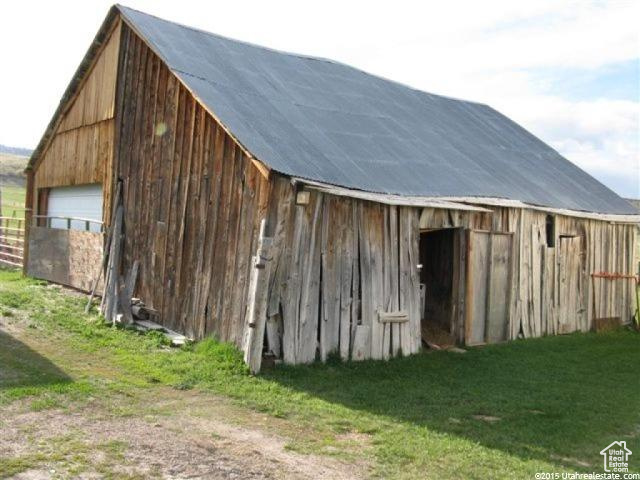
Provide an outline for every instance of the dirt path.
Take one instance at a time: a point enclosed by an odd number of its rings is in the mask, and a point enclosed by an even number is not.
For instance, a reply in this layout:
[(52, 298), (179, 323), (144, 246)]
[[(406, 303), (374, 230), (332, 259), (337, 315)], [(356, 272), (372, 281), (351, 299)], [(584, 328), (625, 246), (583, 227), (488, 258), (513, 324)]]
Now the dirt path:
[[(289, 441), (296, 433), (285, 421), (234, 405), (229, 400), (206, 392), (185, 391), (160, 386), (107, 393), (99, 398), (70, 399), (62, 405), (51, 408), (37, 404), (38, 399), (25, 398), (0, 407), (0, 458), (23, 463), (19, 473), (3, 473), (0, 466), (0, 478), (33, 479), (73, 478), (254, 479), (341, 479), (364, 478), (368, 466), (351, 464), (326, 456), (302, 454), (287, 448)], [(37, 351), (45, 349), (51, 352), (51, 345), (45, 346), (18, 323), (0, 322), (0, 329)], [(82, 375), (84, 358), (79, 355), (75, 365), (66, 365), (75, 378)], [(59, 352), (68, 363), (70, 352)]]
[[(25, 457), (38, 453), (54, 457), (56, 449), (63, 451), (75, 448), (86, 453), (89, 465), (75, 465), (73, 460), (45, 462), (44, 467), (27, 471), (12, 477), (21, 479), (66, 478), (78, 467), (86, 468), (86, 472), (79, 472), (77, 478), (99, 478), (108, 473), (125, 476), (174, 479), (189, 478), (216, 479), (267, 479), (274, 478), (313, 479), (320, 478), (341, 479), (360, 478), (356, 467), (325, 457), (301, 454), (288, 450), (286, 439), (259, 428), (247, 428), (227, 419), (240, 413), (222, 399), (206, 394), (159, 389), (153, 391), (153, 398), (139, 397), (135, 401), (146, 403), (145, 410), (151, 412), (138, 417), (134, 415), (115, 416), (112, 412), (114, 405), (104, 408), (99, 400), (80, 406), (69, 405), (64, 409), (43, 410), (35, 412), (26, 410), (21, 402), (4, 409), (0, 435), (0, 450), (2, 456)], [(259, 416), (250, 412), (249, 416)]]

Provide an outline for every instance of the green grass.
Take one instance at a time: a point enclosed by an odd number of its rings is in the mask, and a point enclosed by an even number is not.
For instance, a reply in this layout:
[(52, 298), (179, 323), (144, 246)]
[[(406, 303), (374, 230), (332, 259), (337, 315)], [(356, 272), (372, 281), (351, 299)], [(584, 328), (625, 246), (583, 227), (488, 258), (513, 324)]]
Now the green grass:
[[(24, 219), (25, 213), (24, 208), (26, 191), (24, 187), (18, 186), (2, 185), (0, 188), (0, 216), (4, 217), (15, 218), (15, 220), (1, 220), (1, 228), (25, 229), (25, 224)], [(12, 237), (19, 236), (24, 238), (24, 232), (19, 232), (15, 230), (3, 232), (3, 236)], [(22, 243), (2, 238), (0, 243), (7, 243), (22, 247)], [(2, 181), (2, 175), (0, 175), (0, 184)], [(15, 262), (16, 258), (11, 260)], [(19, 252), (12, 252), (20, 254)]]
[[(24, 187), (14, 186), (0, 186), (0, 193), (2, 202), (0, 206), (1, 208), (1, 216), (6, 217), (14, 217), (18, 219), (24, 219), (24, 209), (26, 190)], [(10, 222), (10, 226), (14, 228), (18, 226), (16, 222)], [(20, 228), (24, 228), (24, 224), (22, 224)], [(8, 226), (4, 223), (3, 221), (3, 226)]]
[(2, 196), (3, 204), (6, 203), (8, 204), (7, 208), (10, 208), (14, 205), (24, 206), (24, 202), (26, 193), (25, 187), (19, 186), (12, 186), (2, 186)]
[[(109, 442), (96, 444), (80, 433), (57, 436), (46, 439), (32, 439), (38, 448), (36, 453), (29, 453), (10, 458), (0, 458), (0, 478), (9, 478), (31, 469), (37, 469), (43, 466), (54, 466), (65, 471), (68, 476), (62, 477), (58, 475), (51, 478), (77, 478), (79, 474), (87, 471), (91, 466), (101, 474), (100, 478), (109, 479), (132, 479), (140, 477), (113, 471), (112, 466), (113, 462), (123, 462), (123, 452), (127, 446), (124, 442)], [(96, 464), (96, 459), (91, 457), (94, 450), (102, 452), (104, 457)]]
[[(122, 390), (170, 385), (177, 389), (201, 389), (227, 396), (238, 404), (281, 419), (305, 435), (293, 436), (289, 449), (352, 458), (365, 455), (372, 460), (375, 475), (386, 478), (532, 478), (537, 471), (601, 471), (599, 451), (614, 440), (625, 440), (633, 452), (640, 452), (640, 335), (627, 329), (603, 334), (579, 334), (522, 341), (470, 350), (463, 354), (444, 352), (426, 353), (387, 362), (341, 363), (335, 360), (326, 365), (291, 367), (279, 366), (256, 377), (248, 375), (240, 353), (232, 346), (209, 339), (182, 349), (167, 349), (160, 338), (105, 326), (96, 315), (84, 316), (82, 298), (66, 295), (9, 271), (0, 271), (0, 307), (28, 315), (34, 335), (58, 341), (61, 358), (96, 356), (114, 366), (109, 386)], [(66, 398), (82, 398), (104, 388), (105, 380), (99, 373), (83, 376), (69, 375), (40, 354), (0, 335), (0, 365), (8, 365), (13, 375), (0, 376), (0, 405), (31, 396), (36, 409), (63, 405)], [(640, 461), (632, 457), (631, 470), (639, 471)]]

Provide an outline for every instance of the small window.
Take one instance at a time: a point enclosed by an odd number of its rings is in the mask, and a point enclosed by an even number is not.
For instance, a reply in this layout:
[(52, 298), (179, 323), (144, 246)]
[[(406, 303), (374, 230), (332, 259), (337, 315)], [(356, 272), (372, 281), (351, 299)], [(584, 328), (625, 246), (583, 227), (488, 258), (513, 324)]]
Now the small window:
[(551, 215), (546, 215), (546, 241), (547, 247), (551, 248), (555, 247), (555, 216)]

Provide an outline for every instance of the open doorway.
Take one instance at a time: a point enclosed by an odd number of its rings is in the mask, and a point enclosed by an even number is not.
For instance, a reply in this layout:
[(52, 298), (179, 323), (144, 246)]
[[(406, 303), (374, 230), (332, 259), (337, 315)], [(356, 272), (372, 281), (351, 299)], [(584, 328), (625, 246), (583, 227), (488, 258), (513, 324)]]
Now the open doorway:
[(455, 344), (455, 340), (453, 324), (454, 316), (454, 286), (456, 281), (455, 242), (457, 229), (452, 228), (424, 232), (420, 233), (420, 262), (422, 266), (420, 274), (422, 308), (421, 325), (423, 342), (442, 346)]

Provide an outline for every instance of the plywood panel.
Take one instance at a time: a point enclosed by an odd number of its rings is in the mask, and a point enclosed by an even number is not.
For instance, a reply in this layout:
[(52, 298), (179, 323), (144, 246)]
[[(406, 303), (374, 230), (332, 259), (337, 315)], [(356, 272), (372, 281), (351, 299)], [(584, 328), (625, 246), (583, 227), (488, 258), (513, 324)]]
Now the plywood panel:
[[(103, 248), (103, 234), (93, 232), (58, 229), (52, 229), (44, 227), (32, 227), (30, 231), (29, 243), (30, 253), (27, 268), (27, 273), (32, 276), (69, 286), (89, 292), (100, 268)], [(98, 285), (98, 292), (102, 289), (102, 285)]]

